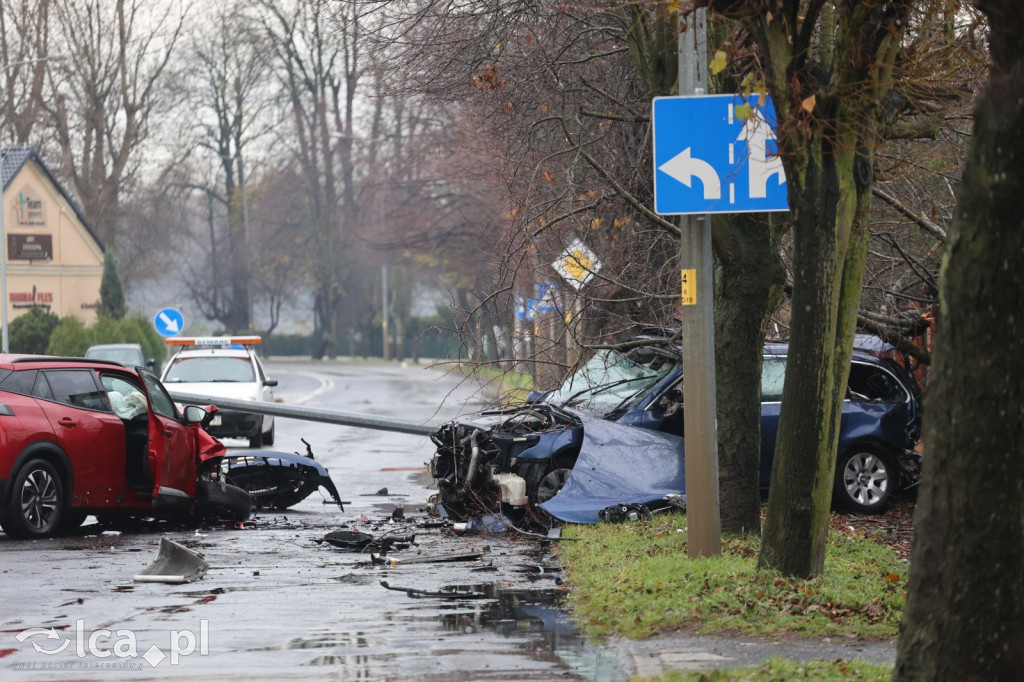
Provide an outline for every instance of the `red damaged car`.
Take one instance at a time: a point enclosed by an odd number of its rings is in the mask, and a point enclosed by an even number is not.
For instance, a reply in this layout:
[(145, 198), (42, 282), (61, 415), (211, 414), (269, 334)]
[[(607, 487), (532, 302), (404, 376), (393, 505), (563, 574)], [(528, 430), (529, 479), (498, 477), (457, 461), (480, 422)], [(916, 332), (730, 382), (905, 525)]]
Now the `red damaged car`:
[(152, 517), (183, 518), (212, 515), (241, 520), (249, 517), (253, 503), (250, 493), (220, 481), (220, 467), (225, 450), (222, 444), (203, 430), (202, 425), (210, 413), (205, 409), (190, 404), (180, 413), (160, 381), (144, 368), (130, 369), (109, 361), (0, 354), (0, 525), (9, 537), (42, 538), (80, 526), (90, 513), (101, 518), (127, 514)]

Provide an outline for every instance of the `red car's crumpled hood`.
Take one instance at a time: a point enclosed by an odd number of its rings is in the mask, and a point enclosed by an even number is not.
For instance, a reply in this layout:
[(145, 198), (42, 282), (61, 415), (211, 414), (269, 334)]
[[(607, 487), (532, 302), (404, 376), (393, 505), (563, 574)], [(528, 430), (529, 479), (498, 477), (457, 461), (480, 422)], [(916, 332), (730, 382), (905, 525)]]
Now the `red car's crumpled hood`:
[(203, 428), (196, 428), (197, 440), (197, 451), (200, 464), (204, 463), (210, 460), (224, 456), (227, 450), (223, 444), (216, 438), (211, 435)]

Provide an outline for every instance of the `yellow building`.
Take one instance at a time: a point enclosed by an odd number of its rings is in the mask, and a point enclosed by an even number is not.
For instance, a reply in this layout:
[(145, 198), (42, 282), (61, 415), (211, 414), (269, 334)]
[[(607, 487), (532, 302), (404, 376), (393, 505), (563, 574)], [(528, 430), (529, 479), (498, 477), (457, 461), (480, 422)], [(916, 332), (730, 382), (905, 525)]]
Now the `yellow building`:
[(0, 147), (0, 181), (6, 253), (8, 320), (13, 320), (35, 304), (61, 317), (74, 315), (88, 325), (95, 320), (100, 298), (100, 288), (103, 270), (104, 246), (87, 224), (83, 215), (32, 147)]

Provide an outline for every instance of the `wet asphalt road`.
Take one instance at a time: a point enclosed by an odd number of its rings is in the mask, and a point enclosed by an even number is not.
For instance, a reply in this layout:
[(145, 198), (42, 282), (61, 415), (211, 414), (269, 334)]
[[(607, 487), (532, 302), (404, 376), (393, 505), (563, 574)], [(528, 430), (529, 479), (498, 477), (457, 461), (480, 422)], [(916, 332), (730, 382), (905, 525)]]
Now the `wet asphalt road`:
[[(426, 515), (425, 464), (433, 453), (428, 438), (279, 419), (274, 450), (305, 452), (300, 437), (311, 443), (318, 460), (327, 466), (346, 503), (344, 512), (325, 504), (319, 492), (286, 512), (262, 513), (242, 529), (219, 526), (185, 530), (158, 524), (116, 531), (87, 524), (77, 536), (18, 543), (0, 533), (0, 678), (13, 680), (146, 679), (169, 677), (192, 679), (485, 680), (568, 679), (618, 680), (625, 678), (613, 652), (581, 642), (568, 619), (549, 603), (561, 593), (547, 543), (503, 535), (461, 537), (419, 524), (437, 520)], [(478, 408), (481, 396), (475, 384), (420, 367), (338, 361), (319, 363), (268, 363), (268, 375), (281, 381), (276, 393), (285, 403), (425, 420), (443, 419)], [(445, 564), (373, 565), (366, 555), (347, 554), (313, 540), (343, 527), (375, 534), (417, 534), (416, 546), (391, 554), (396, 558), (455, 553), (481, 553), (483, 560)], [(204, 579), (187, 585), (135, 584), (131, 578), (155, 559), (159, 538), (166, 536), (201, 552), (212, 567)], [(379, 582), (433, 592), (451, 585), (469, 585), (488, 598), (468, 600), (417, 597), (383, 588)], [(395, 507), (403, 508), (405, 521), (390, 521)]]

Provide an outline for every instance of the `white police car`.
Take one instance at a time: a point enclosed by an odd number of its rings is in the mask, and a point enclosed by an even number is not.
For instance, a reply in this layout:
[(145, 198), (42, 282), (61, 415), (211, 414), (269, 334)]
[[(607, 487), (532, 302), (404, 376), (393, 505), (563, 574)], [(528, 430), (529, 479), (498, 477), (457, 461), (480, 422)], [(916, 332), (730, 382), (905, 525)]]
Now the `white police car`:
[[(208, 396), (211, 403), (216, 404), (216, 398), (274, 402), (274, 388), (279, 382), (268, 378), (253, 347), (262, 341), (260, 336), (222, 337), (173, 337), (166, 340), (168, 345), (182, 348), (167, 361), (160, 379), (170, 391)], [(275, 437), (273, 416), (230, 410), (219, 410), (210, 421), (206, 431), (219, 438), (248, 438), (251, 449), (273, 444)]]

